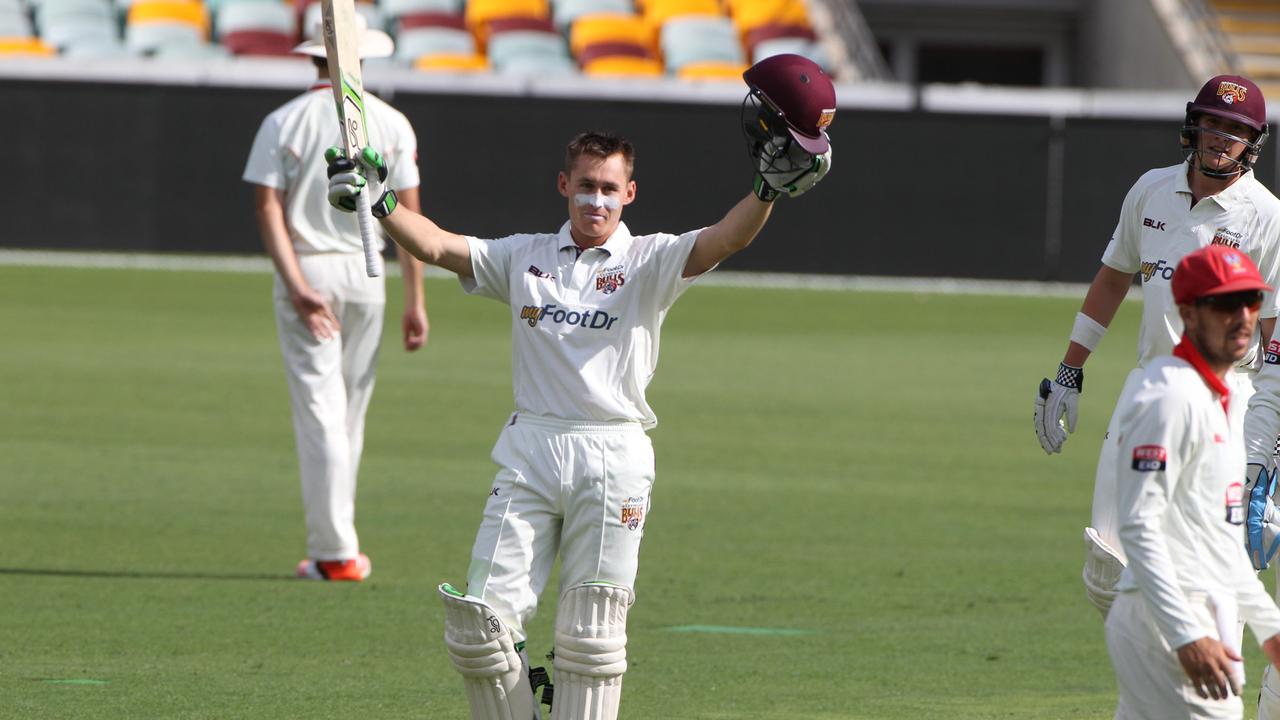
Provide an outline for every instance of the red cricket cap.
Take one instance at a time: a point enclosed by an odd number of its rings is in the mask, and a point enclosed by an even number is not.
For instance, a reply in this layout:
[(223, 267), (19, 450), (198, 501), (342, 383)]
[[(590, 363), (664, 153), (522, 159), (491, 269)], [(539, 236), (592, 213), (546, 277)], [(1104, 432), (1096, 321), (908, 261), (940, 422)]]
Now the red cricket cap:
[(1255, 83), (1244, 77), (1236, 75), (1220, 75), (1210, 79), (1204, 84), (1194, 100), (1188, 104), (1186, 110), (1188, 115), (1205, 113), (1242, 123), (1260, 132), (1266, 124), (1267, 114), (1266, 103), (1262, 92)]
[(1180, 305), (1189, 304), (1203, 297), (1250, 290), (1269, 291), (1273, 288), (1265, 283), (1253, 261), (1240, 250), (1221, 245), (1208, 245), (1184, 256), (1177, 266), (1172, 279), (1172, 293), (1176, 303)]

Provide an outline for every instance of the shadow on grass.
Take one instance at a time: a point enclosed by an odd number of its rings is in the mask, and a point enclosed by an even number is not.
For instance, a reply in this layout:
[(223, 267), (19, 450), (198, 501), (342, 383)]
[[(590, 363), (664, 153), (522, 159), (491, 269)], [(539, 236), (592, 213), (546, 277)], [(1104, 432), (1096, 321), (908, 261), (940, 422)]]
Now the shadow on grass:
[(66, 569), (10, 568), (0, 567), (0, 576), (7, 575), (121, 579), (168, 579), (191, 580), (258, 580), (299, 582), (293, 574), (258, 574), (195, 572), (153, 572), (131, 571), (103, 571)]

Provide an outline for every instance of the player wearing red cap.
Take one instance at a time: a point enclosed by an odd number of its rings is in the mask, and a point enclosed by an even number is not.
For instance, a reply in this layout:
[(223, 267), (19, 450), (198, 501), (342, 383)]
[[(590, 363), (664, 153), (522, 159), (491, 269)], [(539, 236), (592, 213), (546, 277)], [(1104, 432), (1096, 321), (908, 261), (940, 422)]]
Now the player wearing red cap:
[(1134, 390), (1117, 408), (1117, 505), (1120, 541), (1127, 558), (1106, 623), (1107, 643), (1119, 684), (1118, 719), (1243, 718), (1240, 692), (1244, 682), (1239, 645), (1238, 618), (1249, 624), (1271, 663), (1280, 663), (1280, 612), (1253, 571), (1241, 542), (1244, 507), (1243, 403), (1228, 381), (1235, 365), (1252, 349), (1259, 310), (1269, 287), (1244, 252), (1215, 244), (1184, 256), (1173, 273), (1172, 295), (1185, 331), (1171, 355), (1152, 359), (1140, 374)]
[[(1049, 454), (1060, 452), (1069, 432), (1074, 431), (1086, 360), (1099, 343), (1137, 273), (1141, 281), (1143, 304), (1136, 368), (1130, 372), (1103, 440), (1096, 474), (1090, 526), (1085, 529), (1087, 552), (1082, 577), (1088, 598), (1105, 616), (1126, 557), (1119, 541), (1116, 510), (1117, 415), (1137, 390), (1144, 368), (1156, 358), (1168, 355), (1181, 336), (1184, 322), (1169, 290), (1179, 261), (1189, 253), (1210, 244), (1236, 249), (1251, 259), (1273, 286), (1280, 275), (1280, 201), (1253, 177), (1252, 168), (1268, 135), (1265, 100), (1254, 82), (1239, 76), (1218, 76), (1208, 81), (1188, 105), (1180, 139), (1187, 157), (1181, 165), (1149, 171), (1138, 180), (1126, 196), (1116, 228), (1070, 334), (1070, 340), (1055, 379), (1042, 381), (1035, 400), (1034, 425), (1042, 448)], [(1251, 377), (1257, 367), (1255, 342), (1226, 379), (1241, 406), (1252, 392)], [(1260, 311), (1262, 336), (1270, 337), (1277, 312), (1273, 291), (1267, 291)]]

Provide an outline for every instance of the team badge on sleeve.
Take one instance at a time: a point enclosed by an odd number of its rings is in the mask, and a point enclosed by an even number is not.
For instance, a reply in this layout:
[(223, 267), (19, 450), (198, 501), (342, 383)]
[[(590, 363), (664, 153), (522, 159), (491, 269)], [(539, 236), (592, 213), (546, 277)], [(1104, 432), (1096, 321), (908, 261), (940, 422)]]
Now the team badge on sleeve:
[(1243, 501), (1244, 491), (1242, 483), (1238, 482), (1234, 482), (1228, 486), (1225, 497), (1226, 515), (1226, 521), (1231, 524), (1236, 525), (1242, 525), (1245, 521), (1245, 511)]
[(1269, 341), (1264, 356), (1264, 361), (1268, 364), (1280, 364), (1280, 340), (1273, 340), (1275, 339)]
[(1141, 472), (1165, 471), (1167, 466), (1167, 452), (1164, 447), (1157, 445), (1141, 445), (1134, 448), (1132, 459), (1132, 469)]

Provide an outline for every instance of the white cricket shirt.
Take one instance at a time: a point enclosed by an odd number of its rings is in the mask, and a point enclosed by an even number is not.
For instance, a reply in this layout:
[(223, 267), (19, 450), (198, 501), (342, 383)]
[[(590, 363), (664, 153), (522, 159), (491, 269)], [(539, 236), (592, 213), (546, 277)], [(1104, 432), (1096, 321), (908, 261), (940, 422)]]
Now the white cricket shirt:
[(1119, 536), (1128, 561), (1117, 586), (1118, 592), (1140, 591), (1163, 637), (1173, 649), (1204, 636), (1215, 636), (1215, 629), (1202, 627), (1191, 607), (1190, 594), (1201, 593), (1236, 599), (1240, 618), (1249, 623), (1260, 642), (1280, 632), (1280, 613), (1251, 566), (1244, 545), (1245, 500), (1244, 496), (1245, 460), (1242, 440), (1243, 403), (1232, 403), (1228, 387), (1210, 371), (1191, 343), (1182, 341), (1171, 356), (1150, 360), (1131, 403), (1119, 409), (1117, 465)]
[[(327, 148), (342, 145), (341, 132), (329, 83), (318, 83), (308, 91), (269, 114), (260, 125), (242, 177), (245, 181), (283, 191), (286, 223), (297, 254), (330, 253), (363, 253), (362, 244), (354, 217), (331, 206), (328, 202), (327, 164), (323, 156)], [(370, 146), (383, 155), (389, 171), (388, 185), (397, 190), (419, 187), (420, 181), (417, 159), (417, 139), (405, 115), (367, 92), (365, 102)]]
[(682, 279), (683, 269), (701, 229), (680, 235), (660, 234), (633, 236), (623, 223), (602, 246), (578, 252), (567, 221), (557, 234), (519, 234), (489, 241), (468, 236), (474, 278), (460, 278), (465, 291), (508, 303), (511, 312), (513, 384), (516, 411), (560, 419), (599, 422), (635, 421), (650, 429), (658, 422), (644, 395), (658, 364), (660, 328), (668, 310), (696, 278)]
[[(1265, 281), (1274, 287), (1280, 286), (1280, 202), (1249, 171), (1220, 194), (1204, 198), (1192, 209), (1187, 174), (1191, 166), (1185, 163), (1176, 166), (1152, 170), (1141, 176), (1125, 197), (1117, 227), (1101, 260), (1105, 265), (1125, 273), (1141, 273), (1143, 312), (1138, 345), (1138, 367), (1143, 367), (1154, 358), (1169, 355), (1181, 336), (1183, 327), (1169, 286), (1178, 262), (1188, 253), (1213, 243), (1239, 248), (1253, 260)], [(1277, 317), (1276, 294), (1270, 291), (1264, 299), (1261, 318)], [(1242, 366), (1255, 365), (1255, 351), (1240, 361)]]

